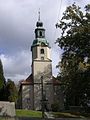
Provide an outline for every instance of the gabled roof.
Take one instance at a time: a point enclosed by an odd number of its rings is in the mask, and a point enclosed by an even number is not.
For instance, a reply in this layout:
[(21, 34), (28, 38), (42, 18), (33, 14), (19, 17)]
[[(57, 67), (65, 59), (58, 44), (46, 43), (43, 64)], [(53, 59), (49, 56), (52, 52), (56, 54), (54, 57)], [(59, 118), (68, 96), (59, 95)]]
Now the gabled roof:
[(61, 85), (61, 83), (58, 79), (53, 76), (52, 77), (53, 85), (56, 86)]
[(32, 85), (33, 83), (33, 78), (32, 74), (30, 75), (25, 79), (27, 80), (23, 80), (19, 83), (22, 85)]
[[(32, 74), (30, 75), (25, 79), (27, 80), (21, 80), (20, 83), (22, 85), (33, 85), (34, 83), (33, 82), (33, 78)], [(56, 86), (61, 85), (61, 83), (58, 79), (53, 76), (52, 77), (52, 82), (54, 86)], [(49, 84), (51, 84), (50, 82)]]

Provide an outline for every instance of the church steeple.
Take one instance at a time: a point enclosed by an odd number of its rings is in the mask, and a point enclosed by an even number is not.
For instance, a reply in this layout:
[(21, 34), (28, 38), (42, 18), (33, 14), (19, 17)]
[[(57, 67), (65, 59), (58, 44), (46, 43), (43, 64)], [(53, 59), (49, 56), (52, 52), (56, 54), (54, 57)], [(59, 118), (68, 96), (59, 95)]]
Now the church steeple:
[(40, 11), (39, 9), (38, 16), (38, 22), (37, 20), (36, 26), (37, 28), (35, 30), (35, 37), (38, 38), (45, 38), (45, 29), (43, 27), (43, 22), (40, 21)]
[[(41, 21), (40, 14), (40, 10), (38, 13), (38, 19), (36, 23), (35, 34), (35, 40), (34, 38), (33, 43), (31, 47), (32, 55), (32, 68), (33, 84), (34, 82), (33, 88), (32, 88), (34, 92), (33, 94), (34, 104), (33, 102), (34, 108), (34, 109), (39, 110), (41, 109), (41, 104), (40, 104), (42, 99), (41, 90), (40, 84), (38, 83), (41, 83), (41, 76), (43, 76), (44, 91), (45, 95), (45, 96), (49, 102), (49, 106), (46, 108), (50, 108), (51, 109), (50, 107), (53, 102), (53, 86), (52, 86), (53, 84), (51, 79), (52, 73), (52, 67), (51, 52), (51, 47), (50, 49), (49, 44), (46, 39), (45, 34), (45, 30), (43, 26), (43, 22)], [(49, 83), (49, 86), (45, 84), (48, 83)], [(50, 84), (51, 82), (51, 86)]]
[(34, 39), (33, 43), (31, 47), (31, 51), (32, 49), (32, 47), (37, 46), (37, 45), (42, 46), (42, 43), (44, 46), (48, 46), (49, 48), (49, 43), (47, 41), (45, 37), (45, 30), (43, 26), (43, 22), (41, 22), (41, 20), (40, 16), (41, 18), (40, 14), (40, 10), (39, 8), (38, 15), (38, 21), (36, 23), (35, 36), (35, 41)]
[(43, 24), (40, 20), (40, 10), (39, 8), (38, 15), (38, 20), (36, 24), (36, 27), (43, 27)]

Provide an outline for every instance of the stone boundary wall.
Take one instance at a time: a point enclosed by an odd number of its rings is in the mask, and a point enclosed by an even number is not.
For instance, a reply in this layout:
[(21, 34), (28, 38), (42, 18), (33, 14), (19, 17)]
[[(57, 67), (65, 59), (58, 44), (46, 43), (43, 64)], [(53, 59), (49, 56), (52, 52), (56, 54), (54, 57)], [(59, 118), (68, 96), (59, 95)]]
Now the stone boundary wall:
[(16, 116), (15, 109), (15, 103), (13, 102), (8, 102), (0, 101), (0, 116), (4, 116), (15, 117)]

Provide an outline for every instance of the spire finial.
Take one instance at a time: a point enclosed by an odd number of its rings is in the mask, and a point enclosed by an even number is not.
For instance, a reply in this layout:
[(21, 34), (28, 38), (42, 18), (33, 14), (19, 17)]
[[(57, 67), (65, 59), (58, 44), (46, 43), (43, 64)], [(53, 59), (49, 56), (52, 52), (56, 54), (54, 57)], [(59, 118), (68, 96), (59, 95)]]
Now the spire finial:
[(40, 21), (40, 9), (39, 7), (38, 16), (38, 21)]

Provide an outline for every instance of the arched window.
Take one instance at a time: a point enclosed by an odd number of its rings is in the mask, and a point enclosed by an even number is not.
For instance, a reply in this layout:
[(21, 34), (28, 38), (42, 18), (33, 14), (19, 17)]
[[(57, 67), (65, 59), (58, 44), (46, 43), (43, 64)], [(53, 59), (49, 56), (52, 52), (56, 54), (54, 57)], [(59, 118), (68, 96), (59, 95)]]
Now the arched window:
[(41, 54), (44, 54), (44, 49), (41, 49)]
[(42, 37), (42, 32), (40, 30), (40, 37)]

